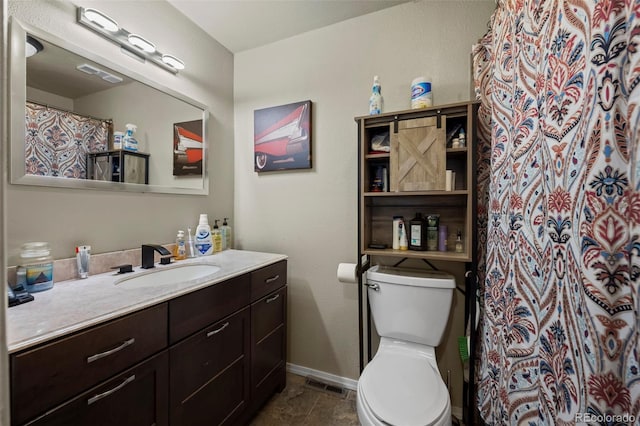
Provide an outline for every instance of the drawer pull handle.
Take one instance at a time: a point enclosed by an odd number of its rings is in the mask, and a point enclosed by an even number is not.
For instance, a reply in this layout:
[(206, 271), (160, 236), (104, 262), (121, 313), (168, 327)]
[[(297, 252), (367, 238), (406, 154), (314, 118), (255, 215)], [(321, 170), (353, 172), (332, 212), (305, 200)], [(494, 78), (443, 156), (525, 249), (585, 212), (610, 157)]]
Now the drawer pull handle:
[(266, 279), (265, 282), (267, 284), (269, 284), (273, 282), (278, 280), (280, 277), (280, 275), (279, 274), (272, 277)]
[(87, 400), (87, 405), (90, 405), (120, 390), (128, 384), (135, 380), (135, 374), (126, 379), (120, 384), (112, 389), (96, 395), (92, 397)]
[(227, 322), (219, 328), (215, 330), (211, 331), (207, 333), (206, 337), (210, 337), (222, 331), (228, 327), (229, 326), (229, 322)]
[(280, 294), (277, 294), (275, 295), (270, 298), (266, 299), (266, 303), (270, 303), (274, 301), (279, 298)]
[(120, 351), (128, 346), (129, 346), (135, 343), (135, 338), (130, 338), (117, 347), (108, 351), (93, 355), (88, 357), (87, 359), (87, 363), (90, 363), (102, 358), (109, 356), (115, 353)]

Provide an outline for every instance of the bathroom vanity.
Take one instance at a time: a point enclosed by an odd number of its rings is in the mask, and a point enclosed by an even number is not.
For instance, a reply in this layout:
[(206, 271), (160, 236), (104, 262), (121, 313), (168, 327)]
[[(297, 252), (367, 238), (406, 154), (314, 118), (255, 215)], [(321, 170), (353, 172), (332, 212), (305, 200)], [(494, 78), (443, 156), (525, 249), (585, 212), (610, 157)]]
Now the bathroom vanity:
[[(110, 311), (92, 311), (92, 302), (72, 308), (72, 301), (59, 300), (83, 285), (81, 281), (57, 283), (53, 290), (36, 295), (36, 301), (8, 311), (12, 424), (55, 425), (83, 424), (102, 425), (209, 425), (246, 423), (263, 403), (285, 386), (286, 334), (287, 265), (285, 256), (232, 250), (208, 258), (220, 266), (220, 271), (212, 276), (182, 285), (159, 288), (123, 288), (114, 283), (114, 274), (104, 274), (85, 280), (87, 291), (93, 297), (104, 290), (102, 305), (115, 304)], [(47, 309), (55, 318), (48, 321)], [(128, 294), (129, 301), (120, 299)], [(30, 328), (34, 335), (28, 338)]]

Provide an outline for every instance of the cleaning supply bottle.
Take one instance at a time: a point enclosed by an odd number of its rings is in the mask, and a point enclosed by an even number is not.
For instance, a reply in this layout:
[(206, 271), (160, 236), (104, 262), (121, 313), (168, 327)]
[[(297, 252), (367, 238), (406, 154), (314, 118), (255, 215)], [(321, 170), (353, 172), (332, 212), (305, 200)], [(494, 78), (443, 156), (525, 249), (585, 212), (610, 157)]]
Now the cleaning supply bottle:
[(213, 250), (214, 254), (222, 251), (222, 237), (218, 224), (219, 220), (214, 220), (214, 225), (212, 233)]
[(186, 258), (186, 245), (184, 236), (184, 232), (183, 230), (179, 230), (177, 234), (176, 240), (176, 244), (174, 254), (175, 260), (182, 260)]
[(466, 147), (466, 135), (464, 129), (465, 128), (461, 128), (459, 134), (459, 147), (462, 148)]
[(372, 94), (369, 100), (369, 114), (374, 115), (381, 114), (383, 110), (383, 99), (381, 93), (381, 87), (378, 76), (374, 76), (374, 80), (372, 88)]
[(137, 126), (133, 124), (126, 124), (126, 132), (124, 138), (124, 144), (123, 149), (131, 151), (138, 151), (138, 144), (137, 140), (133, 136), (133, 135), (137, 129)]
[(410, 237), (409, 242), (409, 250), (417, 250), (421, 251), (426, 249), (426, 229), (427, 229), (425, 221), (422, 216), (422, 214), (418, 212), (414, 218), (410, 221), (409, 234)]
[(228, 218), (225, 217), (221, 229), (223, 232), (223, 249), (229, 249), (233, 248), (232, 245), (232, 230), (230, 226), (228, 224)]
[(195, 244), (197, 256), (201, 256), (210, 255), (213, 253), (213, 244), (212, 240), (211, 229), (208, 223), (208, 214), (200, 214), (199, 220), (199, 224), (196, 229)]

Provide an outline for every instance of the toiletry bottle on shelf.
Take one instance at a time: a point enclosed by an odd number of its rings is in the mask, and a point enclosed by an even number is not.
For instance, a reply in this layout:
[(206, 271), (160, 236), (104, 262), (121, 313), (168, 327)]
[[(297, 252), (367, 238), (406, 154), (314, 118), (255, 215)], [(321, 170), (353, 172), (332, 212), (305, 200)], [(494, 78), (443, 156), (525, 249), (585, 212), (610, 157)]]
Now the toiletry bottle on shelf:
[(188, 237), (185, 250), (186, 250), (186, 256), (189, 258), (193, 258), (197, 256), (197, 252), (191, 231), (191, 228), (188, 228)]
[(233, 248), (232, 245), (232, 229), (228, 224), (228, 218), (224, 218), (223, 224), (220, 230), (224, 230), (223, 237), (224, 235), (223, 245), (223, 249), (229, 249)]
[(218, 224), (219, 220), (215, 219), (217, 220), (214, 220), (214, 225), (212, 233), (213, 253), (217, 253), (222, 251), (222, 237)]
[(197, 255), (200, 256), (209, 255), (213, 253), (213, 245), (212, 240), (211, 229), (208, 223), (208, 214), (200, 214), (199, 220), (199, 224), (196, 229), (195, 244)]
[(182, 260), (186, 258), (186, 245), (184, 236), (184, 232), (183, 230), (179, 230), (177, 234), (176, 241), (175, 251), (174, 254), (175, 260)]
[(369, 114), (374, 115), (381, 114), (383, 110), (383, 99), (381, 93), (381, 87), (378, 76), (374, 76), (374, 80), (372, 88), (372, 94), (369, 99)]
[(399, 250), (399, 245), (400, 241), (399, 236), (399, 232), (400, 224), (403, 220), (403, 216), (395, 216), (393, 217), (392, 242), (392, 249), (397, 250)]
[(138, 151), (138, 144), (137, 140), (133, 136), (133, 135), (137, 129), (137, 126), (133, 124), (126, 124), (126, 132), (124, 138), (124, 144), (123, 149), (131, 151)]
[(426, 225), (425, 221), (422, 216), (422, 214), (418, 212), (414, 218), (410, 221), (409, 234), (410, 237), (409, 242), (409, 250), (417, 250), (421, 251), (426, 249)]
[(460, 230), (458, 230), (455, 244), (455, 252), (458, 253), (463, 253), (464, 247), (463, 248), (462, 234)]
[(399, 226), (399, 249), (403, 251), (408, 249), (408, 244), (406, 232), (406, 229), (404, 221), (400, 221)]
[(459, 134), (458, 141), (459, 139), (459, 147), (462, 148), (466, 147), (466, 135), (464, 129), (465, 128), (461, 128)]

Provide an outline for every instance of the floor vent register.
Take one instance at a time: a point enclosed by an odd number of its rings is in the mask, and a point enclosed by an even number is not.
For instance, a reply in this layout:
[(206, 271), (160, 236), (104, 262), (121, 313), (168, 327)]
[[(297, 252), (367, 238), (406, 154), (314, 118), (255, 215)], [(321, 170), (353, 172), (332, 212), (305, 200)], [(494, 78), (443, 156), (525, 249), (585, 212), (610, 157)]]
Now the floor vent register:
[(328, 382), (312, 376), (307, 376), (305, 382), (305, 387), (326, 392), (326, 393), (342, 398), (346, 397), (348, 391), (341, 386), (337, 384)]

